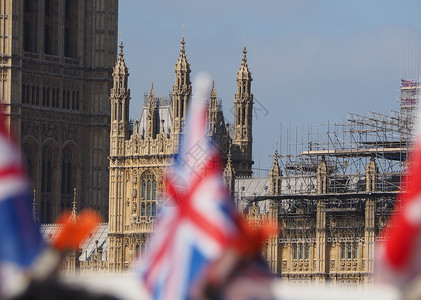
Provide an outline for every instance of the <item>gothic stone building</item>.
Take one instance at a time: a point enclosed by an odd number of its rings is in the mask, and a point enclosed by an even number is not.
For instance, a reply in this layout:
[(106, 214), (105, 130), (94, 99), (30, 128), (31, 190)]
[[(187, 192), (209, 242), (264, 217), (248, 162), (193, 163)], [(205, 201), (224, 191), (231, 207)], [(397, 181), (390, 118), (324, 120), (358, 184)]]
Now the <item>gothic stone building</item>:
[[(111, 92), (110, 170), (109, 205), (108, 267), (110, 271), (126, 270), (148, 243), (150, 233), (154, 231), (157, 211), (162, 204), (160, 194), (165, 188), (165, 170), (172, 164), (185, 128), (186, 114), (192, 91), (190, 76), (190, 67), (186, 55), (184, 38), (183, 36), (179, 57), (175, 66), (175, 80), (171, 96), (167, 98), (156, 96), (153, 89), (153, 82), (149, 95), (146, 99), (139, 119), (135, 121), (132, 128), (129, 119), (130, 90), (128, 86), (128, 70), (123, 54), (123, 44), (121, 43), (119, 56), (113, 72), (113, 85)], [(252, 176), (252, 120), (253, 98), (251, 91), (251, 76), (246, 57), (246, 50), (244, 46), (242, 63), (237, 74), (237, 92), (234, 97), (235, 114), (234, 133), (232, 138), (229, 134), (230, 130), (224, 119), (220, 102), (217, 97), (214, 84), (210, 93), (209, 108), (209, 138), (217, 144), (225, 160), (229, 158), (232, 169), (238, 176)]]
[(112, 86), (112, 68), (115, 62), (117, 41), (118, 0), (0, 0), (0, 35), (0, 95), (6, 115), (6, 121), (18, 143), (22, 147), (29, 173), (32, 180), (41, 223), (53, 222), (63, 208), (71, 208), (73, 188), (77, 188), (80, 207), (90, 207), (99, 211), (106, 220), (108, 216), (108, 166), (109, 145), (108, 141), (110, 119), (109, 92)]

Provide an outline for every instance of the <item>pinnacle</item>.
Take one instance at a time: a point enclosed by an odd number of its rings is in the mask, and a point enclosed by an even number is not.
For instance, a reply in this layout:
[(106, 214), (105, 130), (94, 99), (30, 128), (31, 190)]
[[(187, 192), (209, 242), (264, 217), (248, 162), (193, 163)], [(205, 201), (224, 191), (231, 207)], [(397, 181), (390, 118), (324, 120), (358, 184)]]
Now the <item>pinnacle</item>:
[(119, 47), (120, 48), (119, 57), (123, 58), (124, 54), (123, 52), (124, 44), (123, 46), (123, 41), (121, 40)]
[(181, 43), (182, 46), (180, 52), (183, 54), (185, 54), (185, 46), (184, 35), (183, 35)]
[(247, 57), (246, 56), (247, 52), (246, 47), (245, 45), (244, 48), (242, 52), (243, 52), (243, 58), (242, 60), (245, 64), (247, 61)]

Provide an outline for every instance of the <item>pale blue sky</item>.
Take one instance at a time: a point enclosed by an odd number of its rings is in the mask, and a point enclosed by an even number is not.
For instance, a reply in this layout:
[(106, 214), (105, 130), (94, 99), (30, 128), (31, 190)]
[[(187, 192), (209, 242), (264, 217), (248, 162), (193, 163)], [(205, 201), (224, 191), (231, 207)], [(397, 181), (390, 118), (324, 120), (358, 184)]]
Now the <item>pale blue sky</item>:
[(245, 32), (247, 36), (248, 61), (253, 75), (252, 92), (257, 100), (268, 110), (268, 114), (258, 111), (254, 123), (254, 158), (256, 167), (270, 168), (272, 160), (269, 156), (275, 150), (275, 139), (279, 137), (281, 121), (284, 129), (289, 126), (307, 128), (310, 124), (343, 121), (349, 112), (364, 114), (370, 111), (386, 113), (400, 109), (397, 100), (400, 76), (416, 78), (418, 54), (421, 48), (421, 1), (342, 1), (338, 0), (312, 1), (299, 0), (283, 1), (218, 0), (210, 1), (189, 0), (169, 1), (153, 1), (119, 0), (119, 27), (123, 27), (123, 39), (125, 46), (125, 55), (130, 74), (129, 85), (132, 93), (131, 118), (138, 117), (145, 92), (149, 92), (152, 74), (154, 79), (154, 88), (157, 95), (168, 95), (174, 83), (174, 65), (178, 57), (183, 24), (185, 24), (186, 53), (192, 68), (192, 76), (202, 71), (215, 74), (215, 87), (222, 100), (227, 119), (234, 120), (230, 112), (236, 87), (235, 79), (241, 60)]

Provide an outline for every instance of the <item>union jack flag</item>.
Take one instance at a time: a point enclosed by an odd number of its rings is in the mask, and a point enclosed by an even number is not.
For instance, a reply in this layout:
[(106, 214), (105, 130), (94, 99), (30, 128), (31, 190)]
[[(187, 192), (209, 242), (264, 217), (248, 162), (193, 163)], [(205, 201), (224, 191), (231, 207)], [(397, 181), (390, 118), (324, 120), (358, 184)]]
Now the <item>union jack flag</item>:
[(206, 99), (209, 83), (198, 79), (195, 83), (195, 101), (190, 104), (186, 131), (179, 155), (172, 169), (167, 176), (167, 193), (172, 205), (162, 207), (161, 213), (157, 229), (151, 240), (150, 247), (144, 255), (140, 273), (145, 286), (154, 299), (188, 299), (191, 286), (202, 276), (207, 266), (221, 256), (222, 252), (239, 236), (240, 232), (238, 220), (233, 203), (223, 183), (222, 174), (219, 164), (218, 152), (207, 139), (206, 108), (204, 102), (197, 99)]
[[(0, 104), (0, 273), (2, 292), (0, 295), (6, 293), (5, 289), (10, 288), (10, 284), (17, 281), (12, 277), (17, 274), (20, 270), (28, 268), (41, 251), (44, 244), (39, 228), (33, 219), (31, 211), (31, 200), (30, 200), (26, 176), (18, 150), (11, 140), (5, 126), (1, 103)], [(11, 282), (7, 282), (10, 278)]]

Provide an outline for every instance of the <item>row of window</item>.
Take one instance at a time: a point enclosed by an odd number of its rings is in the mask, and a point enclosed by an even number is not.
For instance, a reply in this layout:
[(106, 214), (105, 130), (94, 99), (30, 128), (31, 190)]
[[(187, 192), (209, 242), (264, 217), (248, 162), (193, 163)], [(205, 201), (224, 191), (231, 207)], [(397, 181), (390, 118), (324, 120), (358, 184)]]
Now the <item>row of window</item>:
[[(23, 45), (24, 51), (35, 52), (39, 52), (39, 39), (43, 40), (44, 54), (58, 55), (58, 51), (59, 47), (58, 42), (59, 30), (64, 27), (64, 55), (67, 57), (77, 57), (78, 53), (78, 39), (79, 1), (75, 0), (65, 0), (65, 16), (63, 24), (59, 17), (59, 11), (60, 9), (59, 0), (44, 0), (44, 11), (40, 11), (39, 0), (25, 0), (23, 4), (24, 17), (23, 27)], [(38, 19), (44, 19), (44, 28), (39, 30)]]
[[(341, 242), (341, 258), (344, 259), (354, 259), (358, 258), (358, 243), (353, 243), (349, 242), (347, 243), (343, 242), (342, 244)], [(305, 243), (293, 243), (293, 258), (296, 259), (309, 259), (310, 245), (311, 244)]]
[(59, 88), (42, 87), (42, 89), (38, 86), (23, 84), (22, 87), (22, 104), (41, 105), (47, 107), (67, 109), (76, 110), (80, 110), (80, 92), (73, 90), (65, 90), (63, 89), (61, 93)]

